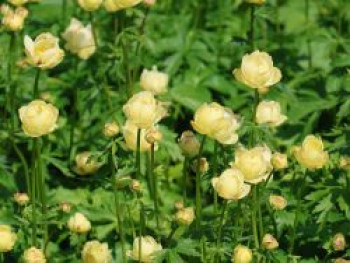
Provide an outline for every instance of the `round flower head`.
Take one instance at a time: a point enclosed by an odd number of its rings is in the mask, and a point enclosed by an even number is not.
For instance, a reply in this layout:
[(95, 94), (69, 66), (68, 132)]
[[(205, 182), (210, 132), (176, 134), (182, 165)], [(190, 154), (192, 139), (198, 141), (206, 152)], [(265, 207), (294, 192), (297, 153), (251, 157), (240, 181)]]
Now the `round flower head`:
[(266, 89), (280, 81), (282, 77), (280, 70), (273, 65), (273, 61), (270, 55), (265, 52), (261, 52), (257, 50), (250, 54), (245, 55), (242, 60), (241, 67), (233, 71), (235, 78), (240, 82), (254, 89), (258, 89), (261, 93), (265, 93)]
[(75, 170), (76, 173), (80, 175), (88, 175), (93, 174), (98, 170), (100, 166), (98, 162), (92, 157), (91, 153), (92, 152), (86, 151), (76, 155), (75, 160), (76, 165), (74, 170)]
[(246, 182), (253, 184), (257, 184), (261, 182), (266, 180), (270, 174), (272, 170), (271, 160), (272, 156), (270, 149), (266, 146), (258, 146), (251, 149), (239, 148), (236, 152), (233, 167), (238, 168), (242, 173)]
[(243, 198), (249, 194), (251, 188), (250, 185), (244, 183), (244, 177), (242, 173), (238, 169), (234, 168), (229, 168), (223, 172), (220, 176), (212, 179), (212, 184), (215, 190), (219, 196), (227, 200), (238, 200)]
[(78, 0), (78, 3), (80, 7), (86, 11), (90, 12), (95, 11), (100, 7), (103, 1), (104, 0)]
[(0, 11), (3, 15), (2, 24), (4, 26), (5, 30), (12, 31), (14, 32), (22, 30), (25, 18), (28, 16), (28, 11), (26, 8), (22, 7), (18, 7), (14, 10), (7, 5), (6, 6), (5, 4), (0, 6)]
[(95, 240), (94, 241), (90, 241), (86, 243), (85, 244), (82, 251), (82, 259), (83, 263), (108, 263), (112, 262), (112, 256), (107, 243), (100, 243), (99, 241)]
[(46, 263), (46, 259), (44, 254), (42, 250), (35, 247), (31, 247), (25, 251), (23, 255), (23, 259), (24, 263)]
[[(122, 129), (123, 134), (124, 138), (127, 148), (133, 151), (137, 151), (137, 139), (138, 127), (130, 121), (126, 121)], [(141, 130), (140, 145), (140, 151), (143, 152), (151, 150), (151, 146), (152, 145), (147, 142), (145, 137), (147, 132), (147, 131), (143, 129)]]
[(164, 93), (168, 92), (167, 91), (169, 79), (168, 75), (166, 73), (158, 72), (157, 67), (153, 67), (152, 70), (150, 70), (144, 69), (141, 75), (140, 80), (140, 85), (143, 90), (149, 91), (156, 95)]
[(70, 24), (62, 35), (63, 39), (67, 41), (65, 48), (82, 59), (85, 60), (94, 54), (96, 50), (96, 45), (91, 26), (89, 23), (86, 27), (78, 20), (72, 17)]
[(227, 145), (234, 144), (238, 141), (238, 136), (236, 132), (240, 126), (239, 118), (229, 109), (222, 106), (217, 103), (211, 103), (209, 104), (205, 103), (197, 109), (194, 116), (194, 120), (191, 122), (192, 126), (198, 133), (209, 136), (209, 137), (218, 141), (219, 143)]
[(282, 196), (274, 195), (270, 195), (269, 200), (269, 202), (273, 209), (278, 210), (283, 210), (287, 205), (287, 200)]
[(0, 225), (0, 253), (8, 252), (12, 250), (15, 244), (17, 239), (17, 235), (16, 234), (12, 232), (11, 227), (7, 225)]
[(194, 221), (195, 217), (195, 212), (193, 207), (186, 207), (188, 208), (184, 208), (180, 209), (176, 212), (175, 219), (178, 224), (183, 225), (189, 225)]
[(278, 242), (275, 238), (275, 237), (270, 234), (265, 234), (262, 240), (262, 245), (265, 249), (269, 250), (273, 250), (279, 247), (279, 243)]
[(181, 135), (181, 136), (178, 142), (179, 146), (182, 151), (183, 155), (190, 157), (192, 157), (196, 156), (199, 152), (200, 147), (200, 143), (192, 131), (184, 131)]
[(43, 70), (50, 69), (55, 67), (62, 61), (64, 56), (64, 52), (59, 46), (59, 39), (50, 33), (42, 33), (33, 41), (27, 34), (24, 38), (24, 43), (27, 63), (35, 67), (37, 67)]
[(18, 205), (22, 206), (26, 205), (29, 201), (30, 200), (28, 194), (24, 193), (15, 193), (14, 196), (14, 200)]
[(115, 12), (124, 9), (130, 8), (135, 6), (142, 2), (142, 0), (105, 0), (104, 3), (105, 8), (107, 11), (108, 12)]
[(104, 125), (104, 129), (103, 132), (105, 136), (110, 138), (113, 137), (114, 137), (119, 134), (120, 130), (119, 125), (115, 122), (109, 122)]
[(276, 127), (279, 126), (287, 120), (286, 116), (281, 114), (281, 108), (279, 103), (274, 101), (261, 101), (257, 107), (256, 112), (256, 116), (255, 116), (257, 124), (267, 124), (272, 127)]
[(136, 94), (123, 106), (123, 110), (128, 120), (135, 124), (138, 128), (142, 129), (146, 129), (150, 128), (160, 121), (160, 120), (167, 115), (166, 109), (161, 103), (156, 100), (151, 92), (147, 91), (143, 91)]
[(313, 135), (308, 135), (304, 140), (301, 147), (293, 147), (292, 152), (299, 163), (306, 168), (311, 170), (318, 169), (322, 168), (329, 160), (329, 156), (328, 153), (324, 150), (323, 143), (321, 138), (318, 138)]
[(28, 4), (28, 0), (8, 0), (9, 3), (15, 6), (22, 6), (26, 4), (27, 2)]
[(281, 170), (287, 168), (288, 166), (288, 162), (287, 155), (285, 154), (279, 153), (277, 152), (273, 154), (272, 158), (272, 162), (273, 168), (277, 170)]
[(261, 5), (265, 3), (267, 1), (265, 0), (245, 0), (246, 2), (252, 4)]
[(253, 256), (252, 252), (248, 247), (241, 245), (239, 245), (235, 247), (232, 257), (232, 262), (235, 263), (248, 263), (252, 262)]
[(71, 217), (70, 217), (67, 223), (67, 225), (70, 231), (74, 233), (80, 234), (84, 234), (90, 231), (91, 229), (91, 224), (89, 220), (81, 213), (76, 213)]
[[(154, 238), (150, 236), (143, 236), (145, 237), (141, 237), (141, 241), (140, 241), (140, 237), (137, 237), (134, 239), (132, 251), (129, 251), (129, 255), (133, 260), (138, 261), (145, 263), (152, 263), (154, 259), (154, 254), (162, 250), (162, 248), (161, 244), (158, 244)], [(140, 244), (141, 242), (141, 254), (140, 251)]]
[(57, 108), (52, 105), (41, 100), (34, 100), (27, 105), (23, 106), (19, 109), (19, 117), (21, 121), (22, 125), (23, 132), (27, 135), (31, 137), (39, 137), (48, 134), (52, 132), (56, 129), (59, 112)]
[(337, 251), (344, 251), (346, 247), (346, 242), (345, 237), (342, 233), (338, 233), (333, 237), (332, 241), (332, 245), (334, 250)]

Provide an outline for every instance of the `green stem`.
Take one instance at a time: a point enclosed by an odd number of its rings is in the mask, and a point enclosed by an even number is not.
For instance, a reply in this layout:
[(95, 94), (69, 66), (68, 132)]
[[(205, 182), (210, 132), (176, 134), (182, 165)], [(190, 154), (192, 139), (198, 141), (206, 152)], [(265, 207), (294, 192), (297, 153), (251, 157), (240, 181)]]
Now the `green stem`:
[(10, 38), (9, 47), (8, 66), (8, 70), (7, 74), (8, 74), (7, 78), (8, 84), (8, 89), (7, 91), (9, 95), (8, 101), (10, 112), (10, 117), (11, 121), (10, 124), (11, 130), (11, 134), (13, 134), (15, 129), (15, 116), (16, 116), (15, 112), (16, 108), (15, 104), (16, 94), (16, 84), (15, 86), (12, 79), (13, 71), (14, 51), (16, 39), (16, 33), (12, 32)]
[[(214, 141), (214, 147), (213, 164), (213, 177), (215, 177), (217, 176), (218, 166), (218, 142), (216, 141)], [(215, 214), (217, 213), (218, 203), (218, 195), (216, 191), (215, 190), (213, 194), (214, 196), (214, 210)]]
[(305, 171), (302, 177), (300, 185), (298, 189), (297, 196), (297, 205), (296, 209), (294, 222), (292, 231), (290, 244), (289, 253), (292, 255), (294, 251), (295, 241), (296, 234), (299, 222), (299, 219), (302, 201), (302, 193), (305, 186), (306, 176), (307, 175), (306, 171)]
[(37, 242), (37, 231), (36, 212), (36, 194), (37, 196), (36, 189), (36, 176), (36, 149), (37, 140), (35, 138), (33, 141), (32, 158), (31, 177), (31, 198), (30, 198), (32, 206), (32, 246), (36, 246)]
[[(120, 238), (122, 250), (122, 259), (123, 263), (126, 262), (126, 252), (124, 236), (123, 225), (123, 221), (122, 216), (123, 214), (120, 207), (120, 203), (119, 199), (118, 190), (116, 185), (115, 180), (112, 180), (113, 189), (114, 191), (115, 205), (115, 209), (116, 217), (118, 225), (118, 230)], [(112, 178), (115, 179), (115, 174), (117, 167), (117, 163), (115, 159), (116, 149), (116, 145), (114, 141), (112, 142), (111, 153), (111, 168)]]
[(203, 135), (197, 159), (196, 176), (196, 226), (197, 230), (199, 229), (201, 220), (201, 210), (202, 206), (201, 201), (201, 187), (200, 185), (201, 181), (200, 162), (202, 155), (206, 137), (207, 136)]
[(62, 21), (60, 22), (62, 22), (62, 26), (63, 28), (66, 22), (67, 14), (67, 0), (62, 0), (62, 11), (61, 9), (62, 15), (62, 19), (61, 17)]
[(219, 225), (217, 239), (216, 245), (217, 247), (217, 251), (216, 258), (215, 262), (220, 262), (220, 254), (219, 256), (218, 252), (221, 246), (222, 232), (223, 227), (224, 223), (225, 213), (227, 208), (228, 202), (226, 199), (223, 204), (222, 210), (221, 213)]
[[(157, 233), (159, 233), (159, 226), (160, 228), (159, 221), (159, 217), (158, 198), (158, 188), (157, 175), (158, 174), (154, 173), (155, 153), (155, 146), (153, 143), (151, 146), (151, 154), (150, 171), (152, 176), (151, 177), (153, 180), (154, 201), (155, 219), (156, 219)], [(157, 234), (158, 236), (158, 242), (159, 240), (159, 234)]]
[(257, 213), (257, 205), (256, 207), (257, 201), (257, 187), (258, 186), (254, 185), (252, 191), (253, 189), (252, 206), (251, 204), (252, 208), (251, 219), (253, 235), (254, 239), (255, 248), (258, 249), (259, 249), (259, 237), (258, 233), (256, 217)]
[(97, 29), (95, 21), (93, 12), (89, 12), (89, 15), (91, 26), (93, 36), (96, 48), (96, 50), (98, 49), (99, 45), (97, 33)]
[(126, 80), (126, 91), (127, 97), (131, 97), (133, 93), (133, 92), (132, 73), (129, 62), (129, 50), (127, 46), (124, 42), (125, 41), (121, 40), (121, 45), (123, 53), (123, 62), (125, 70)]
[(183, 165), (182, 175), (183, 177), (183, 186), (182, 184), (183, 190), (183, 202), (186, 208), (187, 198), (187, 179), (188, 171), (187, 173), (189, 159), (187, 158), (189, 157), (185, 157)]
[(37, 68), (36, 71), (35, 79), (33, 89), (33, 99), (36, 99), (38, 97), (39, 93), (39, 82), (41, 70), (40, 68)]
[(5, 253), (0, 252), (0, 261), (1, 263), (5, 263), (4, 254)]
[(309, 33), (310, 35), (309, 24), (310, 26), (309, 19), (309, 0), (305, 0), (305, 10), (304, 8), (305, 16), (307, 31), (307, 43), (308, 61), (308, 67), (311, 68), (312, 66), (312, 51), (310, 38)]
[(128, 199), (126, 194), (124, 191), (124, 202), (127, 209), (128, 216), (129, 220), (127, 221), (131, 224), (130, 225), (132, 232), (133, 239), (137, 238), (136, 237), (136, 232), (133, 218), (132, 216), (130, 207), (128, 203), (127, 204), (127, 199)]
[(140, 149), (141, 145), (141, 134), (142, 130), (139, 128), (138, 127), (137, 134), (137, 141), (136, 158), (136, 179), (140, 179), (141, 177), (141, 153)]
[(258, 213), (258, 217), (259, 223), (258, 221), (259, 229), (259, 235), (261, 241), (264, 235), (263, 219), (262, 214), (262, 209), (260, 199), (260, 190), (261, 190), (259, 185), (257, 185), (257, 199)]
[(143, 262), (141, 261), (142, 257), (141, 258), (142, 252), (142, 239), (144, 224), (144, 207), (142, 202), (140, 199), (140, 218), (139, 235), (139, 263)]
[(254, 52), (255, 48), (255, 7), (252, 3), (250, 10), (250, 38), (251, 48)]

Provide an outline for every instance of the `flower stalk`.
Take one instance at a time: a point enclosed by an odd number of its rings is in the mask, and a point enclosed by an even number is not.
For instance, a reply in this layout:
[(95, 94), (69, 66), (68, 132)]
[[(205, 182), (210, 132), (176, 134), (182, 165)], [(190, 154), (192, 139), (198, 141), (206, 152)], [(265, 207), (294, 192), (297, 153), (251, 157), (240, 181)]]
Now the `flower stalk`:
[(137, 134), (137, 141), (136, 158), (136, 179), (140, 179), (141, 177), (141, 149), (140, 151), (141, 143), (141, 133), (143, 131), (139, 128), (138, 127)]
[(197, 230), (200, 226), (201, 218), (201, 210), (202, 206), (201, 201), (201, 185), (200, 187), (201, 179), (200, 164), (200, 160), (201, 160), (206, 137), (207, 136), (203, 135), (199, 151), (197, 159), (196, 176), (196, 226)]

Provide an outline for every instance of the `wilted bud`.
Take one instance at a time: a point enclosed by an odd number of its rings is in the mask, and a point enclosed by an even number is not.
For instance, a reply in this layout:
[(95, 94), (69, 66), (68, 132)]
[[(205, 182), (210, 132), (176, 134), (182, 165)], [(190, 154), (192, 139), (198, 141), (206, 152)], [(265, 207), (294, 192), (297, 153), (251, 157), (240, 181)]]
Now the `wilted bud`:
[(234, 252), (232, 258), (232, 262), (237, 263), (249, 263), (252, 261), (253, 257), (252, 251), (247, 247), (242, 245), (238, 245), (234, 250)]
[(345, 236), (341, 233), (337, 233), (333, 238), (332, 240), (332, 244), (335, 251), (341, 251), (345, 250), (346, 244)]
[(84, 234), (90, 231), (91, 229), (91, 224), (89, 220), (81, 213), (76, 213), (68, 220), (67, 224), (70, 231), (74, 233), (80, 234)]
[(287, 206), (287, 202), (285, 198), (283, 196), (271, 195), (270, 194), (269, 201), (270, 205), (276, 210), (282, 210)]
[[(162, 248), (161, 244), (158, 244), (154, 238), (150, 236), (143, 236), (145, 237), (141, 237), (141, 242), (139, 237), (134, 238), (133, 247), (132, 251), (128, 251), (128, 256), (130, 256), (133, 260), (138, 261), (145, 263), (148, 263), (153, 262), (154, 258), (154, 254), (162, 250)], [(140, 251), (140, 242), (141, 244), (141, 254)]]
[(26, 205), (29, 201), (29, 196), (25, 193), (15, 193), (14, 195), (14, 199), (17, 204), (21, 206), (22, 206)]
[(131, 183), (130, 187), (132, 191), (136, 192), (140, 192), (141, 190), (141, 185), (140, 181), (134, 179), (134, 180), (131, 181)]
[(150, 7), (156, 4), (156, 0), (143, 0), (143, 2), (146, 6)]
[(117, 123), (115, 122), (109, 122), (111, 123), (107, 123), (104, 125), (104, 129), (103, 132), (106, 137), (113, 137), (119, 134), (120, 130), (120, 129)]
[[(202, 174), (206, 173), (209, 169), (209, 163), (208, 163), (206, 158), (205, 157), (201, 157), (203, 158), (200, 158), (199, 163), (199, 172)], [(192, 165), (192, 169), (195, 173), (197, 171), (198, 159), (196, 159), (197, 160), (194, 160)]]
[(161, 132), (157, 129), (156, 128), (152, 128), (148, 130), (146, 134), (146, 140), (149, 144), (153, 144), (162, 140), (163, 136)]
[(288, 161), (287, 156), (286, 154), (278, 153), (279, 152), (272, 154), (272, 164), (274, 169), (276, 170), (280, 170), (284, 169), (288, 167)]
[(195, 213), (194, 208), (190, 207), (186, 208), (183, 208), (178, 210), (175, 216), (176, 222), (180, 225), (190, 225), (193, 221), (195, 217)]
[(199, 152), (200, 147), (200, 143), (192, 131), (184, 131), (181, 136), (178, 142), (179, 144), (180, 149), (181, 147), (182, 152), (185, 156), (192, 157), (196, 156)]
[(265, 249), (269, 250), (273, 250), (277, 248), (278, 248), (279, 244), (277, 240), (270, 234), (265, 234), (262, 241), (262, 245)]
[(339, 163), (339, 168), (345, 170), (349, 170), (350, 168), (350, 157), (341, 157)]
[(8, 252), (12, 250), (14, 246), (17, 239), (17, 235), (16, 234), (12, 232), (11, 227), (7, 225), (0, 225), (0, 253)]
[(60, 205), (60, 210), (65, 213), (69, 213), (71, 210), (71, 205), (67, 202), (61, 202)]
[(108, 244), (106, 243), (101, 243), (97, 240), (93, 240), (86, 243), (85, 244), (82, 251), (82, 257), (83, 263), (108, 263), (112, 262), (112, 257), (111, 252), (108, 248)]
[(174, 206), (176, 210), (180, 210), (184, 208), (184, 204), (183, 201), (176, 201), (174, 204)]
[(76, 165), (75, 168), (75, 172), (80, 175), (89, 175), (94, 173), (99, 169), (99, 165), (95, 159), (94, 159), (89, 151), (85, 151), (76, 155), (75, 160)]
[(44, 254), (42, 250), (35, 247), (31, 247), (25, 251), (23, 255), (23, 259), (24, 263), (46, 263), (46, 259)]

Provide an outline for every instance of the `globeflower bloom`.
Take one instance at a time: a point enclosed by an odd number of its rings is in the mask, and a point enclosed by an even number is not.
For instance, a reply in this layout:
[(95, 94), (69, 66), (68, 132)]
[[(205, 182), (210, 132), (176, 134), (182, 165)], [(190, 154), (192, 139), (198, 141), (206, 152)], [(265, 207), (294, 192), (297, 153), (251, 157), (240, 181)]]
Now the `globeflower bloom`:
[(142, 2), (142, 0), (105, 0), (104, 5), (107, 12), (115, 12), (124, 9), (130, 8), (135, 6)]
[(58, 109), (51, 104), (45, 102), (41, 100), (34, 100), (27, 105), (23, 106), (19, 109), (19, 117), (21, 121), (22, 125), (23, 132), (27, 135), (31, 137), (39, 137), (51, 133), (56, 129), (59, 113)]
[(287, 117), (281, 113), (281, 108), (279, 103), (274, 101), (263, 101), (258, 104), (256, 111), (256, 115), (255, 118), (257, 123), (260, 124), (267, 124), (272, 127), (276, 127), (279, 126), (284, 123), (287, 119)]
[[(150, 236), (145, 236), (143, 237), (136, 237), (133, 243), (133, 250), (128, 252), (129, 256), (134, 260), (139, 261), (146, 263), (150, 263), (153, 262), (154, 258), (154, 254), (162, 250), (162, 248), (161, 244), (158, 244), (154, 238)], [(140, 241), (141, 243), (141, 258), (140, 256), (139, 249)]]
[(252, 184), (257, 184), (261, 182), (266, 180), (270, 174), (273, 168), (271, 162), (272, 155), (270, 149), (266, 146), (258, 146), (251, 149), (240, 148), (236, 151), (235, 160), (232, 166), (238, 169), (242, 172), (245, 181)]
[(265, 52), (261, 52), (257, 50), (250, 54), (245, 55), (242, 60), (241, 67), (237, 69), (234, 69), (233, 73), (237, 81), (238, 81), (250, 87), (250, 88), (257, 89), (260, 93), (264, 93), (270, 86), (274, 85), (280, 81), (282, 77), (281, 71), (273, 65), (273, 61), (270, 55)]
[(82, 59), (85, 60), (94, 54), (96, 50), (96, 45), (91, 26), (89, 23), (86, 27), (78, 20), (72, 17), (70, 24), (62, 35), (63, 39), (65, 39), (67, 43), (66, 42), (65, 48)]
[[(126, 121), (122, 129), (123, 135), (126, 145), (129, 150), (136, 151), (137, 149), (137, 138), (138, 128), (135, 124), (130, 121)], [(140, 151), (143, 152), (151, 150), (151, 146), (152, 145), (147, 142), (145, 137), (147, 132), (147, 131), (143, 129), (141, 130), (140, 143)]]
[(252, 4), (261, 5), (265, 3), (267, 1), (265, 0), (245, 0), (246, 2)]
[(143, 91), (136, 94), (123, 106), (123, 110), (128, 120), (135, 124), (138, 128), (143, 129), (149, 129), (157, 123), (164, 117), (167, 115), (166, 109), (161, 103), (156, 100), (151, 92), (147, 91)]
[(238, 117), (229, 109), (222, 106), (217, 103), (211, 103), (209, 104), (205, 103), (197, 109), (194, 116), (194, 120), (191, 122), (192, 126), (197, 132), (201, 134), (206, 135), (222, 144), (227, 145), (235, 144), (238, 140), (238, 136), (237, 131), (241, 125)]
[(28, 11), (26, 8), (22, 7), (18, 7), (14, 10), (7, 5), (3, 4), (5, 5), (0, 6), (0, 10), (3, 16), (2, 20), (2, 24), (6, 30), (15, 32), (23, 29), (23, 27), (25, 19), (28, 15)]
[(23, 206), (27, 204), (29, 201), (30, 200), (28, 194), (24, 193), (15, 193), (14, 196), (14, 200), (19, 206)]
[(200, 143), (193, 132), (191, 131), (184, 131), (181, 135), (181, 136), (178, 142), (179, 146), (182, 151), (183, 155), (187, 156), (188, 157), (192, 157), (196, 156), (199, 152), (200, 147)]
[(94, 173), (98, 170), (100, 166), (98, 162), (92, 157), (91, 152), (87, 151), (86, 151), (76, 155), (75, 160), (76, 165), (75, 168), (75, 172), (80, 175), (89, 175)]
[(155, 95), (166, 93), (167, 91), (169, 79), (168, 75), (166, 73), (160, 72), (156, 69), (158, 68), (154, 66), (151, 70), (144, 69), (141, 75), (140, 80), (140, 87), (144, 90), (152, 92)]
[(26, 4), (27, 2), (28, 4), (28, 0), (8, 0), (9, 3), (15, 6), (21, 6)]
[(195, 217), (195, 211), (193, 207), (188, 207), (186, 208), (182, 208), (177, 211), (175, 217), (176, 222), (180, 225), (189, 225), (194, 221)]
[(80, 7), (86, 11), (90, 12), (95, 11), (99, 8), (103, 1), (104, 0), (78, 0), (78, 3)]
[(265, 249), (269, 250), (273, 250), (279, 247), (279, 243), (278, 242), (275, 238), (275, 237), (270, 234), (265, 234), (262, 240), (262, 245)]
[(232, 262), (235, 263), (248, 263), (252, 262), (253, 258), (253, 255), (251, 250), (247, 247), (242, 245), (239, 245), (235, 247), (232, 257)]
[(212, 179), (212, 184), (215, 190), (219, 196), (227, 200), (232, 200), (236, 201), (243, 198), (249, 194), (251, 188), (249, 184), (244, 183), (244, 177), (240, 170), (233, 168), (229, 168), (223, 172), (220, 176)]
[(299, 163), (306, 168), (312, 170), (319, 169), (326, 165), (329, 160), (329, 155), (324, 149), (322, 139), (317, 137), (313, 135), (308, 135), (304, 140), (301, 146), (302, 147), (296, 146), (292, 148), (292, 152)]
[(86, 243), (85, 244), (82, 251), (82, 257), (83, 263), (108, 263), (112, 262), (112, 256), (107, 243), (101, 243), (97, 240), (93, 240)]
[(0, 253), (8, 252), (12, 250), (15, 244), (17, 239), (17, 235), (16, 234), (12, 232), (11, 227), (7, 225), (0, 225)]
[(67, 225), (70, 231), (74, 233), (80, 234), (84, 234), (90, 231), (91, 229), (91, 224), (89, 220), (81, 213), (76, 213), (71, 217), (70, 217), (67, 223)]
[(272, 155), (272, 162), (273, 168), (277, 170), (281, 170), (287, 168), (288, 166), (288, 162), (287, 155), (285, 154), (279, 153), (277, 152)]
[(269, 202), (273, 209), (278, 210), (283, 210), (287, 205), (287, 200), (282, 196), (274, 195), (270, 195), (269, 200)]
[(35, 247), (31, 247), (25, 251), (23, 255), (23, 259), (24, 263), (46, 263), (46, 259), (44, 254), (42, 250)]
[(345, 237), (342, 233), (338, 233), (333, 237), (332, 241), (332, 245), (334, 250), (337, 251), (341, 251), (345, 250), (346, 246), (346, 242)]
[(105, 136), (109, 138), (114, 137), (119, 134), (120, 130), (119, 125), (115, 122), (109, 122), (104, 125), (104, 128), (103, 132)]
[(53, 68), (59, 64), (63, 59), (64, 55), (64, 51), (59, 47), (59, 39), (50, 33), (43, 33), (36, 37), (34, 41), (27, 35), (24, 38), (24, 42), (26, 57), (26, 62), (35, 67), (37, 67), (43, 70)]

